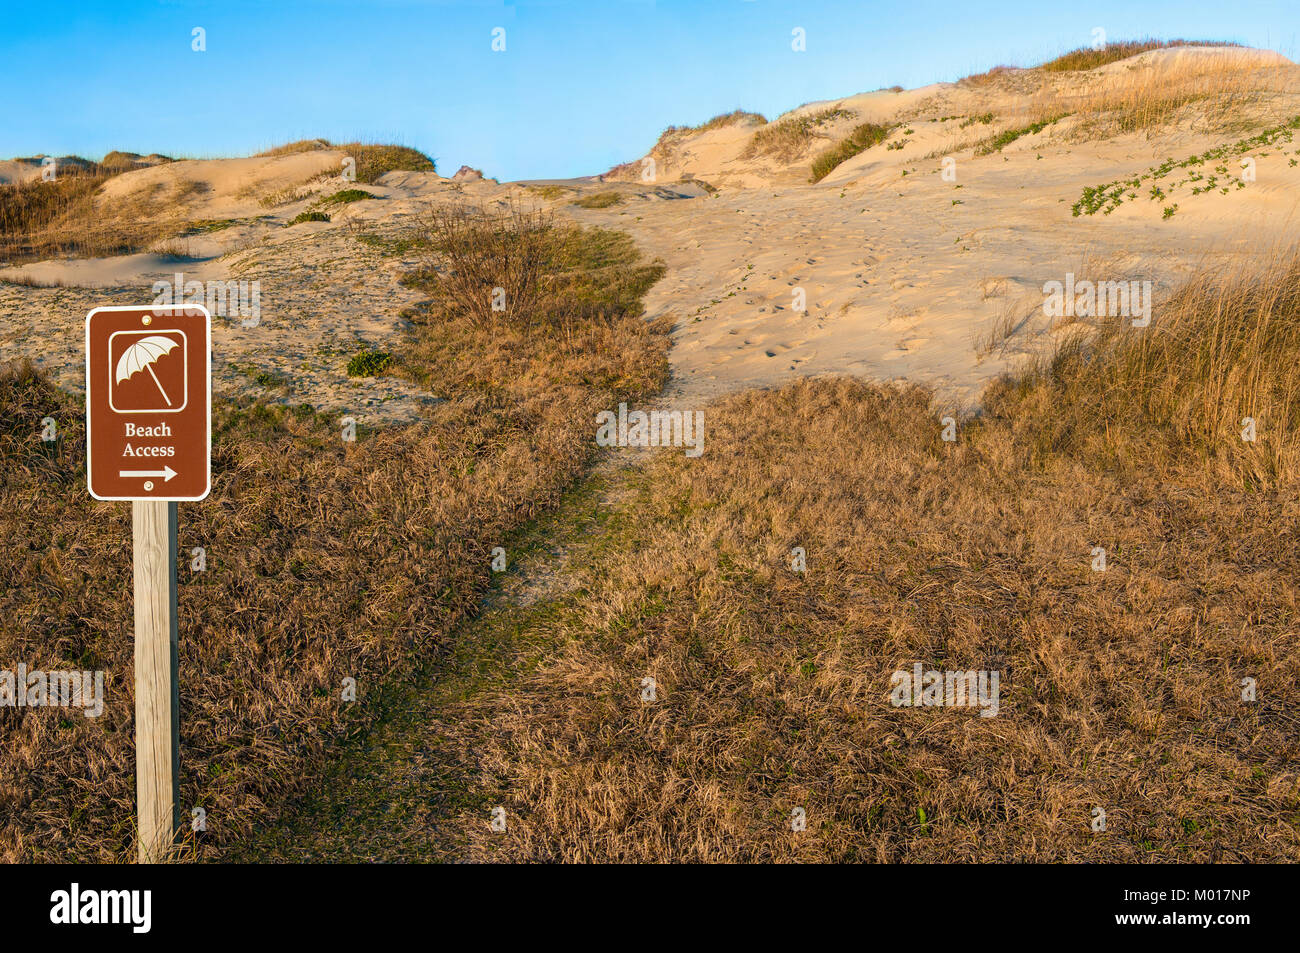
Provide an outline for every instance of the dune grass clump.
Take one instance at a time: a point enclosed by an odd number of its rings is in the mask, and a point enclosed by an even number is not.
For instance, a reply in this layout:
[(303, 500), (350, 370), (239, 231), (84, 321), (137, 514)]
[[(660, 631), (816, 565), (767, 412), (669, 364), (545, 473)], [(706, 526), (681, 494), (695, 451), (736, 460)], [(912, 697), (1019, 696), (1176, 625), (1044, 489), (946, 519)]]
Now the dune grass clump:
[[(1181, 455), (1200, 467), (1213, 468), (1220, 478), (1248, 492), (1278, 487), (1297, 475), (1300, 419), (1300, 254), (1263, 252), (1262, 260), (1273, 260), (1268, 270), (1243, 274), (1232, 269), (1203, 270), (1156, 308), (1148, 333), (1139, 334), (1118, 318), (1064, 342), (1052, 360), (1020, 378), (1008, 393), (1036, 394), (1035, 400), (1062, 403), (1033, 427), (1035, 456), (1041, 460), (1066, 449), (1097, 465), (1136, 465), (1146, 452), (1163, 467)], [(1240, 439), (1243, 419), (1268, 421), (1262, 438), (1248, 444)], [(1066, 403), (1086, 396), (1090, 402), (1087, 410)]]
[(869, 148), (886, 140), (892, 129), (891, 126), (872, 123), (865, 123), (858, 126), (845, 138), (817, 156), (813, 161), (810, 181), (815, 183), (821, 180), (839, 165)]
[[(731, 112), (718, 115), (697, 126), (669, 126), (662, 132), (648, 154), (657, 159), (668, 159), (678, 141), (687, 137), (739, 124), (762, 125), (768, 121), (762, 115), (738, 109)], [(610, 178), (625, 180), (640, 177), (643, 165), (639, 159), (613, 166), (605, 175)]]
[(1241, 44), (1225, 41), (1193, 41), (1177, 39), (1161, 40), (1149, 39), (1109, 42), (1099, 49), (1088, 47), (1079, 48), (1061, 55), (1040, 65), (1039, 69), (1048, 72), (1085, 71), (1135, 56), (1147, 51), (1180, 47), (1236, 47)]
[(562, 186), (556, 185), (530, 185), (525, 187), (525, 190), (545, 200), (552, 200), (560, 198), (567, 194), (570, 190)]
[(854, 113), (840, 106), (836, 106), (778, 120), (763, 126), (755, 132), (739, 157), (745, 159), (760, 156), (771, 156), (782, 162), (792, 161), (800, 156), (814, 141), (817, 128), (824, 124), (851, 117)]
[(1271, 105), (1293, 89), (1294, 83), (1287, 66), (1263, 62), (1249, 50), (1220, 56), (1179, 58), (1136, 63), (1118, 72), (1090, 77), (1088, 83), (1050, 81), (1053, 74), (1041, 74), (1048, 82), (1039, 90), (1036, 110), (1039, 114), (1076, 113), (1081, 119), (1081, 132), (1104, 136), (1119, 133), (1152, 132), (1176, 124), (1201, 130), (1244, 132), (1274, 124), (1278, 117)]
[(1029, 123), (1025, 125), (1004, 130), (988, 138), (976, 146), (975, 155), (979, 156), (988, 155), (994, 152), (1000, 151), (1009, 144), (1027, 135), (1035, 135), (1066, 116), (1060, 114)]
[(316, 204), (323, 205), (342, 205), (377, 198), (374, 194), (360, 189), (350, 188), (341, 190), (319, 200)]
[(143, 156), (137, 153), (114, 150), (107, 153), (98, 164), (100, 168), (108, 172), (118, 173), (132, 170), (150, 165), (166, 164), (175, 161), (170, 157), (155, 153), (148, 156)]
[(737, 109), (729, 113), (720, 114), (696, 126), (670, 126), (665, 129), (660, 138), (661, 142), (668, 138), (674, 138), (690, 135), (700, 134), (740, 123), (756, 123), (763, 124), (768, 121), (760, 114)]
[(409, 171), (436, 172), (436, 163), (432, 158), (413, 148), (389, 144), (373, 144), (356, 142), (343, 144), (334, 144), (324, 139), (306, 139), (271, 148), (256, 155), (263, 157), (273, 157), (325, 150), (340, 151), (352, 157), (356, 163), (356, 181), (363, 184), (370, 184), (389, 171)]
[(639, 298), (664, 273), (661, 263), (643, 263), (631, 239), (623, 233), (558, 223), (549, 213), (513, 208), (503, 213), (482, 208), (436, 207), (422, 217), (413, 246), (425, 257), (422, 269), (406, 281), (432, 294), (431, 309), (485, 328), (509, 324), (524, 328), (539, 326), (563, 330), (578, 316), (584, 321), (623, 320), (640, 312)]
[(0, 185), (0, 261), (17, 263), (67, 255), (98, 257), (129, 253), (143, 249), (167, 235), (172, 225), (163, 221), (171, 206), (161, 195), (149, 194), (110, 204), (96, 204), (96, 197), (102, 186), (121, 170), (83, 161), (59, 165), (55, 181), (34, 180), (21, 184)]
[(615, 190), (605, 190), (575, 200), (570, 204), (587, 209), (604, 209), (623, 202), (623, 196)]
[(395, 145), (350, 143), (335, 146), (356, 160), (356, 181), (363, 184), (373, 183), (381, 176), (390, 171), (436, 172), (435, 160), (413, 148)]
[(981, 73), (969, 75), (959, 80), (960, 85), (978, 88), (993, 85), (1006, 79), (1019, 72), (1018, 68), (1005, 65), (999, 65)]
[(188, 223), (182, 235), (186, 237), (199, 234), (208, 234), (228, 229), (250, 220), (232, 219), (214, 219), (210, 220), (196, 220)]
[(297, 154), (314, 151), (318, 151), (332, 148), (330, 141), (323, 139), (305, 139), (288, 143), (256, 153), (256, 157), (274, 157)]

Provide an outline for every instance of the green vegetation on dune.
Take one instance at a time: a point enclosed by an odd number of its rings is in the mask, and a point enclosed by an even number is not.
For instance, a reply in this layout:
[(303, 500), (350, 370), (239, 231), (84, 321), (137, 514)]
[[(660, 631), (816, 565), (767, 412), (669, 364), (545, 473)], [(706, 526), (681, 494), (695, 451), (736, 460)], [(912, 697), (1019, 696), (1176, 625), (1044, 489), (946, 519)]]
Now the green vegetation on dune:
[[(1241, 168), (1220, 161), (1237, 158), (1283, 143), (1292, 144), (1296, 130), (1300, 128), (1300, 115), (1287, 122), (1267, 129), (1256, 135), (1217, 147), (1176, 161), (1172, 158), (1136, 176), (1084, 188), (1080, 198), (1072, 207), (1073, 216), (1113, 213), (1125, 201), (1139, 198), (1141, 188), (1147, 188), (1146, 195), (1152, 201), (1161, 201), (1185, 183), (1192, 182), (1191, 196), (1217, 191), (1223, 194), (1246, 188), (1246, 183), (1240, 178)], [(1173, 184), (1161, 183), (1177, 170), (1190, 170), (1187, 177)], [(1197, 167), (1218, 162), (1210, 174), (1202, 173)], [(1293, 158), (1289, 167), (1297, 165)]]
[(815, 183), (821, 180), (843, 162), (884, 141), (893, 127), (872, 123), (865, 123), (858, 126), (845, 138), (816, 157), (812, 164), (811, 181)]
[(1069, 114), (1058, 114), (1023, 126), (1007, 129), (988, 138), (976, 146), (975, 155), (979, 156), (988, 155), (996, 151), (1000, 151), (1006, 146), (1024, 136), (1036, 134), (1065, 117)]
[(742, 159), (771, 155), (780, 161), (790, 161), (798, 157), (813, 143), (815, 131), (824, 124), (852, 117), (853, 113), (839, 105), (778, 120), (763, 126), (755, 132), (740, 155)]
[(333, 150), (343, 152), (355, 160), (356, 181), (363, 184), (370, 184), (387, 172), (398, 171), (436, 172), (436, 163), (432, 158), (413, 148), (399, 145), (352, 142), (343, 144), (335, 144), (323, 139), (308, 139), (290, 143), (261, 152), (258, 156), (273, 157), (325, 150)]
[(602, 209), (621, 203), (624, 199), (619, 192), (612, 190), (606, 190), (576, 199), (570, 204), (587, 209)]
[(338, 205), (377, 198), (374, 194), (360, 189), (350, 188), (341, 190), (319, 200), (316, 204), (323, 205)]

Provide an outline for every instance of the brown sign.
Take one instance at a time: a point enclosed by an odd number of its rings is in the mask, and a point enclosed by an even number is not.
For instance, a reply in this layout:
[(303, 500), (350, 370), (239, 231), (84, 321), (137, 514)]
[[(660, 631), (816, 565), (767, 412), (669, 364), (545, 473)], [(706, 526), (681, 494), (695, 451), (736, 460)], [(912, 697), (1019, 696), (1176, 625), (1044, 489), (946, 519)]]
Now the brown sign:
[(205, 308), (195, 305), (151, 306), (108, 307), (91, 310), (86, 323), (86, 387), (88, 488), (93, 497), (104, 500), (200, 500), (210, 491), (210, 317)]

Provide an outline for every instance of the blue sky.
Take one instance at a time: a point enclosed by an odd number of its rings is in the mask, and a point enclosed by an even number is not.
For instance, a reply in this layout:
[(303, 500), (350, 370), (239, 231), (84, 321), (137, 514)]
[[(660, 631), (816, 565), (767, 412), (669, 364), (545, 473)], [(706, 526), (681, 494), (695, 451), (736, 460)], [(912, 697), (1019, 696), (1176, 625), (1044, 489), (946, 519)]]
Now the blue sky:
[[(595, 173), (644, 153), (665, 126), (692, 124), (738, 107), (773, 116), (802, 103), (898, 84), (910, 87), (952, 79), (1002, 63), (1027, 65), (1091, 42), (1091, 30), (1100, 25), (1111, 40), (1151, 36), (1227, 39), (1280, 51), (1295, 59), (1300, 31), (1300, 0), (1220, 2), (1135, 0), (1083, 3), (892, 0), (885, 2), (789, 2), (785, 0), (547, 0), (479, 3), (424, 0), (107, 0), (103, 2), (0, 0), (0, 77), (7, 92), (0, 155), (79, 154), (96, 159), (112, 149), (183, 156), (241, 155), (298, 138), (399, 142), (425, 150), (448, 175), (464, 162), (504, 179), (559, 177)], [(791, 51), (791, 30), (806, 30), (807, 52)], [(191, 50), (195, 27), (206, 30), (206, 52)], [(505, 52), (490, 49), (495, 27), (505, 28)]]

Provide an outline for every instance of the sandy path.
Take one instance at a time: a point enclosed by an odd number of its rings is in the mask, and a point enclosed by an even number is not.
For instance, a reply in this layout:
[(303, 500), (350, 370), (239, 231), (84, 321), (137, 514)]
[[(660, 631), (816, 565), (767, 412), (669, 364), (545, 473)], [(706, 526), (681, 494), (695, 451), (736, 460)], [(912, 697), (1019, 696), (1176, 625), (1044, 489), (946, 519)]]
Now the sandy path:
[[(1279, 152), (1259, 160), (1258, 181), (1229, 195), (1207, 194), (1183, 202), (1175, 218), (1163, 220), (1160, 205), (1143, 196), (1109, 216), (1075, 217), (1070, 212), (1083, 187), (1144, 170), (1171, 153), (1192, 154), (1224, 140), (1187, 138), (1155, 144), (1128, 137), (1100, 144), (1015, 143), (1000, 154), (959, 160), (956, 183), (941, 181), (938, 160), (865, 160), (837, 175), (844, 183), (723, 191), (711, 199), (634, 203), (634, 207), (575, 213), (580, 220), (627, 229), (649, 253), (664, 258), (669, 274), (647, 295), (648, 314), (674, 314), (679, 320), (672, 357), (675, 386), (684, 400), (705, 400), (719, 393), (782, 382), (795, 376), (840, 373), (887, 381), (907, 380), (933, 386), (941, 403), (971, 405), (990, 379), (1051, 343), (1050, 320), (1042, 314), (1044, 281), (1063, 280), (1067, 271), (1113, 280), (1151, 279), (1159, 296), (1203, 260), (1250, 260), (1276, 241), (1296, 238), (1300, 172)], [(977, 353), (977, 340), (1009, 312), (1016, 331), (993, 353)], [(794, 288), (804, 289), (807, 312), (794, 311)]]

